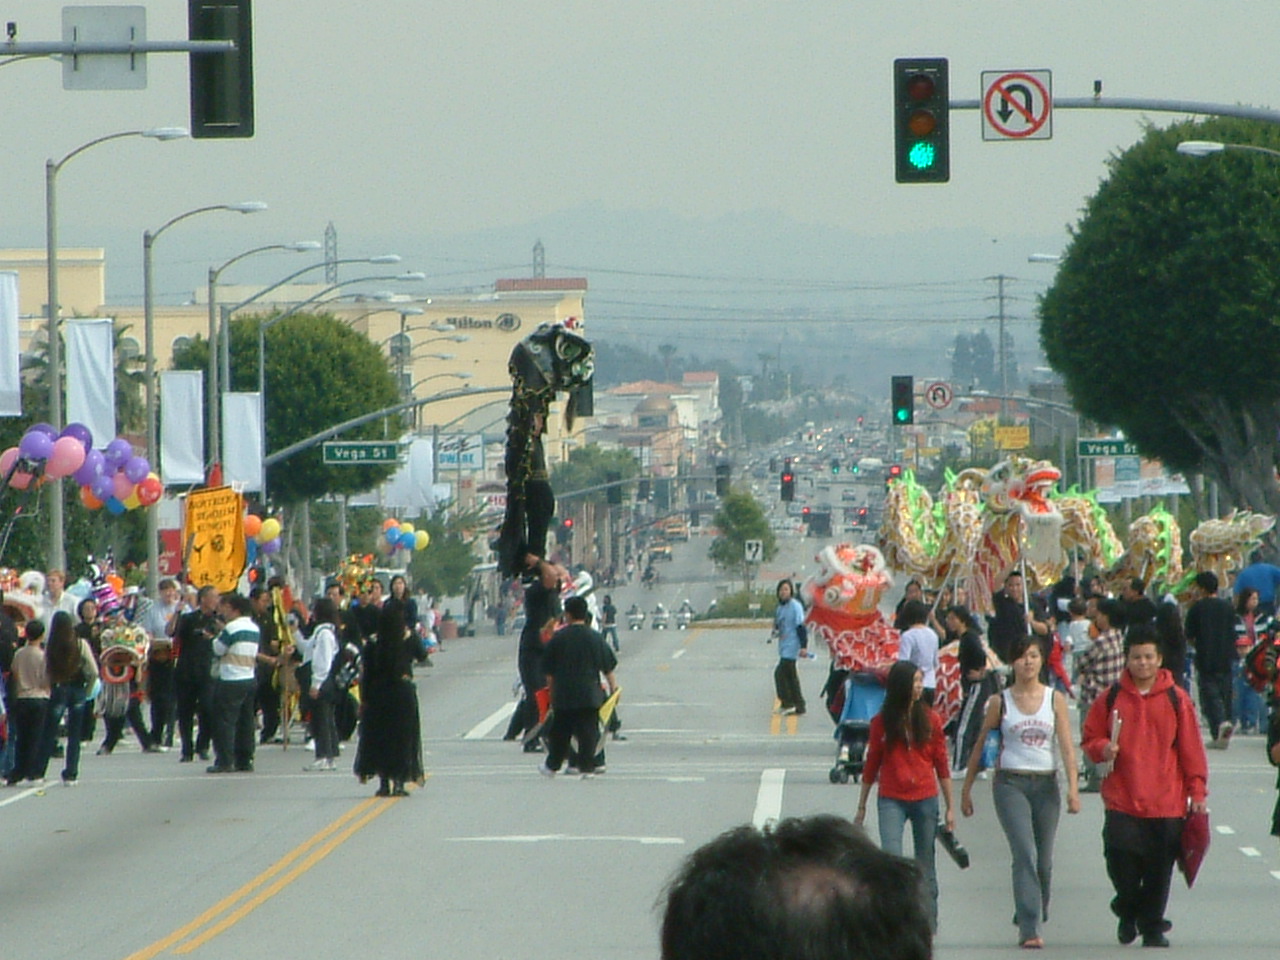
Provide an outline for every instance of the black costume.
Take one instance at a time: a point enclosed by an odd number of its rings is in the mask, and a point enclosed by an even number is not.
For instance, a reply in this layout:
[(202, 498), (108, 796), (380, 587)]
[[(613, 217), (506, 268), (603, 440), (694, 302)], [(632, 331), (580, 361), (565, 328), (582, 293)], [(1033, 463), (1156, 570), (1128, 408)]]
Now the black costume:
[[(213, 665), (213, 641), (223, 627), (223, 621), (214, 614), (207, 614), (197, 609), (184, 615), (179, 619), (174, 636), (177, 646), (177, 665), (175, 669), (175, 687), (182, 760), (190, 761), (195, 753), (207, 758), (213, 730), (213, 691), (214, 683), (211, 673)], [(194, 721), (198, 717), (199, 723), (198, 739), (193, 739)]]
[(375, 776), (399, 784), (424, 781), (421, 733), (417, 692), (412, 673), (413, 663), (425, 656), (425, 647), (415, 632), (408, 630), (403, 618), (403, 605), (393, 599), (383, 604), (378, 635), (366, 642), (362, 655), (363, 671), (361, 682), (362, 711), (354, 771), (363, 781)]
[(599, 633), (582, 623), (572, 623), (554, 635), (547, 645), (543, 658), (544, 671), (552, 678), (552, 706), (553, 712), (546, 766), (556, 772), (569, 754), (571, 738), (577, 742), (576, 758), (579, 769), (586, 775), (595, 771), (599, 732), (598, 712), (606, 697), (600, 682), (600, 675), (613, 673), (618, 661)]

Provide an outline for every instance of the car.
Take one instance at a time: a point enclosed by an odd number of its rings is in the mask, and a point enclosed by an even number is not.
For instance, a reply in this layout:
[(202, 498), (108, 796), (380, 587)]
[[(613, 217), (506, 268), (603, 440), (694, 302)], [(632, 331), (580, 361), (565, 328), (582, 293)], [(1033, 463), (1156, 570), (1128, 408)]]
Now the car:
[(651, 561), (672, 561), (672, 549), (670, 544), (660, 543), (650, 547), (650, 557)]

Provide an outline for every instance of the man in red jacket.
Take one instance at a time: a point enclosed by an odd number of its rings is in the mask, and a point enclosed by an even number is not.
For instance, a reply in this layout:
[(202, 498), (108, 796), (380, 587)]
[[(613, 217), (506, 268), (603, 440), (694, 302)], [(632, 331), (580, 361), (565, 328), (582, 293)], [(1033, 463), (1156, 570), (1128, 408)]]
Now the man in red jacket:
[(1126, 667), (1119, 681), (1094, 701), (1084, 722), (1083, 748), (1093, 762), (1112, 764), (1100, 788), (1105, 809), (1103, 840), (1108, 874), (1117, 893), (1110, 906), (1119, 918), (1117, 934), (1120, 944), (1130, 944), (1141, 932), (1144, 946), (1167, 947), (1170, 924), (1163, 918), (1183, 824), (1187, 811), (1204, 812), (1207, 793), (1207, 761), (1194, 706), (1169, 672), (1164, 670), (1154, 626), (1142, 624), (1131, 627), (1125, 639)]

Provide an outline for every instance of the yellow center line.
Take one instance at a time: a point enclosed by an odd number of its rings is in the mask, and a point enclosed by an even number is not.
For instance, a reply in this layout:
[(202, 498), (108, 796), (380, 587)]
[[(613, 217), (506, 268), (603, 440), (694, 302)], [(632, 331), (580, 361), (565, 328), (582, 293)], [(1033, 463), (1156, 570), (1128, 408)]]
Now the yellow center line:
[(160, 940), (128, 956), (125, 960), (150, 960), (230, 908), (238, 901), (251, 893), (305, 854), (313, 847), (323, 842), (349, 822), (377, 803), (379, 798), (370, 797), (355, 806), (250, 881), (191, 921)]

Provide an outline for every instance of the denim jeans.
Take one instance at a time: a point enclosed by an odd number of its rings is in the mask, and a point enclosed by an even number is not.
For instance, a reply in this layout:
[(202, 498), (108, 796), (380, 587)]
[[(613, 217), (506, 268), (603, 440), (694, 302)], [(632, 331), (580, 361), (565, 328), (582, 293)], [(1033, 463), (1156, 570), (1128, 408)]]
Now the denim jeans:
[(65, 714), (67, 738), (64, 768), (61, 775), (64, 782), (77, 780), (81, 746), (81, 737), (86, 711), (86, 690), (82, 684), (57, 684), (53, 686), (44, 725), (40, 755), (36, 776), (42, 778), (46, 775), (48, 763), (56, 746), (59, 724)]
[(897, 856), (903, 856), (903, 834), (908, 820), (912, 825), (914, 858), (920, 867), (929, 897), (931, 921), (931, 927), (936, 930), (938, 889), (935, 865), (935, 846), (939, 812), (938, 795), (917, 801), (908, 801), (877, 795), (877, 810), (881, 849)]
[(1054, 840), (1060, 813), (1060, 796), (1056, 776), (1052, 774), (1021, 774), (1010, 771), (996, 771), (993, 787), (993, 800), (998, 819), (1005, 833), (1012, 856), (1012, 882), (1015, 905), (1015, 919), (1019, 929), (1019, 940), (1023, 941), (1040, 936), (1040, 923), (1048, 918)]

